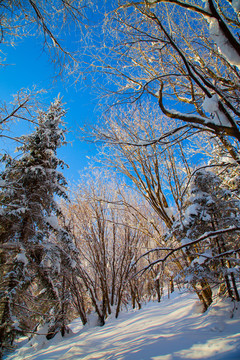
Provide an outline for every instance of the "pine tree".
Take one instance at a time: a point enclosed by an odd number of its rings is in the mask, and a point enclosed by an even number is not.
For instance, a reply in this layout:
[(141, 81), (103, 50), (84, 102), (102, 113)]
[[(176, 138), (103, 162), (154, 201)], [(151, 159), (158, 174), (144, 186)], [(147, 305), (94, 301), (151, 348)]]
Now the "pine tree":
[[(214, 285), (221, 285), (224, 281), (229, 296), (239, 301), (239, 295), (237, 289), (234, 273), (238, 268), (233, 269), (231, 262), (221, 255), (240, 246), (235, 232), (227, 235), (221, 234), (221, 230), (235, 226), (239, 227), (240, 217), (240, 203), (232, 195), (231, 191), (222, 186), (222, 181), (215, 173), (201, 169), (196, 172), (192, 179), (189, 189), (189, 193), (184, 205), (182, 218), (175, 226), (174, 231), (180, 241), (184, 244), (190, 244), (185, 248), (185, 253), (192, 262), (185, 270), (185, 279), (193, 285), (206, 280)], [(205, 233), (211, 233), (219, 230), (219, 235), (213, 237), (209, 237), (206, 241), (191, 245), (191, 242), (197, 239)]]
[(12, 342), (16, 333), (21, 328), (15, 326), (13, 315), (19, 312), (18, 306), (25, 308), (27, 303), (17, 303), (16, 299), (25, 298), (19, 296), (28, 290), (30, 285), (35, 288), (35, 293), (46, 290), (47, 296), (56, 304), (62, 303), (57, 286), (58, 282), (54, 281), (54, 274), (59, 273), (59, 267), (64, 263), (71, 267), (71, 253), (75, 252), (71, 238), (66, 231), (58, 225), (57, 217), (60, 213), (56, 200), (56, 195), (67, 199), (66, 190), (67, 183), (62, 173), (58, 171), (59, 167), (63, 168), (65, 163), (57, 158), (57, 149), (65, 143), (65, 129), (62, 119), (65, 114), (60, 100), (56, 99), (47, 112), (40, 112), (38, 116), (38, 125), (33, 133), (22, 137), (23, 144), (19, 149), (22, 153), (22, 157), (14, 159), (10, 157), (3, 159), (5, 167), (0, 176), (1, 191), (0, 196), (1, 205), (0, 216), (0, 234), (2, 249), (0, 254), (1, 268), (1, 278), (0, 329), (1, 345)]

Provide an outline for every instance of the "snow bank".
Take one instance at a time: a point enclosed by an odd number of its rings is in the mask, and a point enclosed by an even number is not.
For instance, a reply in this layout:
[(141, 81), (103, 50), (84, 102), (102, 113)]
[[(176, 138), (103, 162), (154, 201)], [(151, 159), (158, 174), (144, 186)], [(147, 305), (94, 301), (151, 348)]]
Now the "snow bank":
[(176, 292), (171, 295), (171, 299), (166, 298), (160, 303), (149, 303), (140, 310), (132, 310), (127, 313), (121, 313), (119, 319), (110, 319), (104, 327), (84, 328), (75, 320), (72, 326), (72, 330), (79, 331), (68, 338), (55, 338), (42, 344), (41, 348), (35, 343), (30, 346), (26, 344), (7, 357), (7, 360), (82, 360), (151, 360), (185, 360), (189, 359), (228, 360), (240, 360), (240, 315), (233, 302), (227, 299), (214, 303), (206, 313), (200, 314), (195, 295), (187, 293), (180, 293)]

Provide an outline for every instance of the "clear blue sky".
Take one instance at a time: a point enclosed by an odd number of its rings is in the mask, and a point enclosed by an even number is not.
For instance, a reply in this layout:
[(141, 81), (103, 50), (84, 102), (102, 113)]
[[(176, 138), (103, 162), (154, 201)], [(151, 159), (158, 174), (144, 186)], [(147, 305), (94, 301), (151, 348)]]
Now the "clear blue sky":
[[(94, 144), (85, 143), (78, 140), (78, 128), (87, 123), (95, 123), (97, 120), (97, 101), (90, 88), (83, 90), (79, 84), (77, 88), (69, 84), (65, 84), (62, 78), (53, 83), (54, 71), (54, 66), (50, 62), (48, 57), (43, 51), (41, 41), (35, 37), (23, 39), (17, 46), (3, 48), (6, 55), (6, 63), (9, 66), (0, 66), (0, 97), (1, 101), (11, 101), (11, 95), (15, 94), (22, 88), (32, 88), (35, 84), (38, 89), (46, 89), (48, 93), (44, 96), (49, 104), (59, 93), (63, 96), (63, 102), (66, 103), (65, 107), (68, 111), (65, 120), (70, 131), (67, 135), (67, 140), (72, 143), (59, 150), (59, 157), (71, 167), (63, 172), (69, 182), (77, 181), (79, 171), (82, 173), (88, 164), (90, 158), (96, 154), (96, 150)], [(26, 130), (22, 123), (19, 130), (23, 135)], [(1, 147), (7, 148), (8, 144), (2, 143)]]

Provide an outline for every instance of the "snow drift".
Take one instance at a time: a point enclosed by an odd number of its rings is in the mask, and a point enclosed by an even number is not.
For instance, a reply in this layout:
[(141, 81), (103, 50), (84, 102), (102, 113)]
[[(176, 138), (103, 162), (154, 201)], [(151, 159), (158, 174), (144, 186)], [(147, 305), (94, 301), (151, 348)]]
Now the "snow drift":
[(20, 343), (18, 349), (6, 357), (7, 360), (78, 360), (82, 359), (87, 360), (97, 359), (106, 360), (184, 360), (189, 359), (230, 360), (240, 360), (240, 304), (238, 309), (237, 305), (229, 299), (215, 300), (206, 313), (202, 314), (195, 295), (184, 292), (176, 292), (171, 295), (171, 299), (164, 298), (161, 303), (149, 303), (140, 310), (132, 310), (120, 314), (119, 319), (109, 318), (104, 327), (82, 327), (80, 320), (74, 320), (70, 327), (74, 333), (63, 339), (59, 334), (53, 339), (48, 341), (40, 334), (27, 343)]

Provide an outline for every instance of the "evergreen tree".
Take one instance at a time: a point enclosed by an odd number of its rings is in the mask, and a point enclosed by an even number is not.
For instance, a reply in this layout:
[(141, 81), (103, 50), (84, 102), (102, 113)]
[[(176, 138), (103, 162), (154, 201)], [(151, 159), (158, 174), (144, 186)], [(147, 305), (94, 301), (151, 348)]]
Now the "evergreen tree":
[(71, 267), (71, 254), (74, 250), (72, 240), (66, 231), (58, 225), (57, 217), (60, 213), (55, 197), (58, 196), (66, 198), (66, 181), (62, 173), (58, 171), (58, 167), (63, 168), (64, 164), (57, 156), (57, 150), (65, 141), (65, 129), (62, 119), (65, 114), (60, 100), (56, 99), (47, 112), (40, 112), (38, 116), (38, 125), (32, 134), (22, 137), (23, 144), (19, 149), (23, 155), (18, 159), (4, 157), (5, 167), (0, 176), (0, 199), (1, 203), (0, 216), (0, 227), (1, 249), (0, 258), (1, 262), (0, 313), (0, 337), (2, 346), (12, 341), (20, 328), (16, 324), (13, 315), (16, 315), (21, 307), (25, 309), (27, 305), (20, 294), (24, 294), (30, 287), (34, 290), (34, 294), (40, 294), (40, 290), (51, 299), (53, 304), (62, 304), (62, 298), (59, 294), (59, 285), (53, 276), (60, 272), (60, 267), (64, 263)]
[[(230, 261), (222, 254), (235, 249), (240, 246), (235, 232), (225, 234), (220, 231), (232, 227), (239, 227), (240, 221), (240, 206), (239, 201), (234, 198), (230, 190), (222, 187), (222, 181), (215, 173), (202, 169), (197, 171), (193, 177), (189, 187), (189, 193), (183, 208), (183, 215), (180, 221), (175, 224), (174, 233), (183, 245), (190, 244), (185, 249), (185, 253), (191, 261), (191, 265), (184, 269), (185, 279), (188, 282), (195, 285), (206, 280), (214, 285), (220, 285), (225, 282), (226, 289), (229, 296), (239, 301), (239, 296), (234, 275), (237, 271), (237, 267), (233, 267)], [(216, 236), (207, 238), (202, 242), (191, 244), (194, 240), (198, 239), (201, 235), (215, 232), (218, 231)]]

